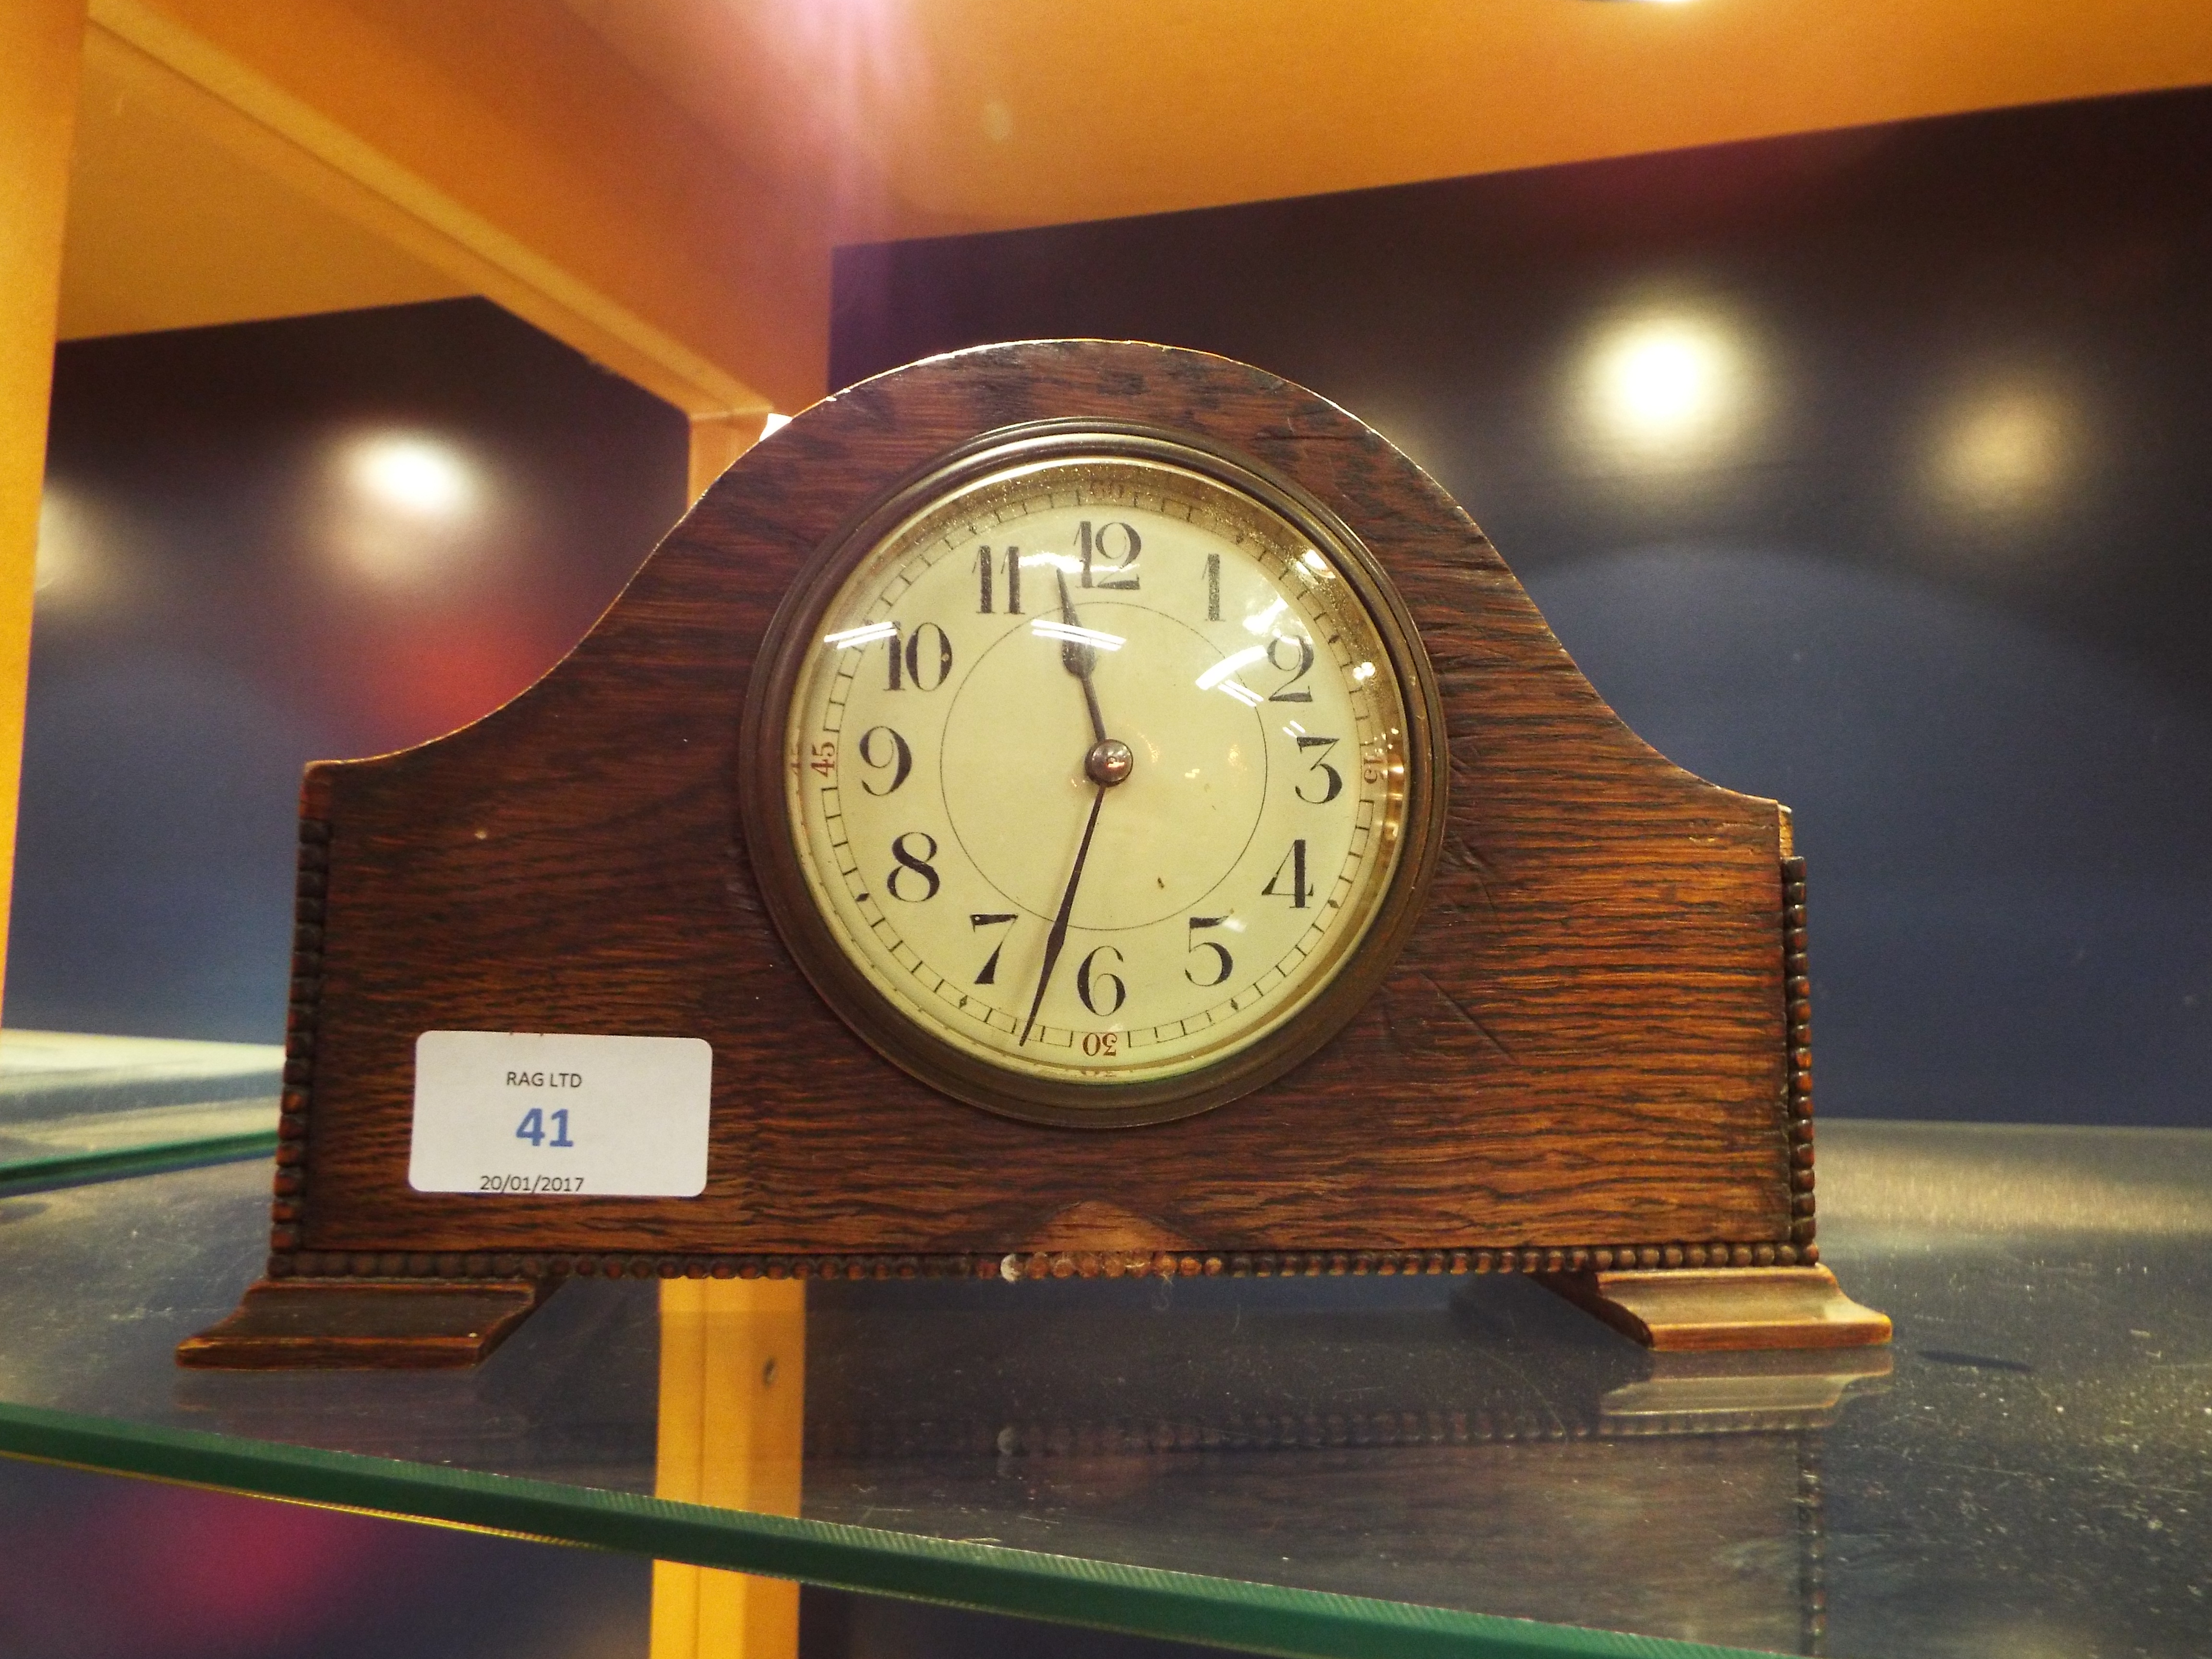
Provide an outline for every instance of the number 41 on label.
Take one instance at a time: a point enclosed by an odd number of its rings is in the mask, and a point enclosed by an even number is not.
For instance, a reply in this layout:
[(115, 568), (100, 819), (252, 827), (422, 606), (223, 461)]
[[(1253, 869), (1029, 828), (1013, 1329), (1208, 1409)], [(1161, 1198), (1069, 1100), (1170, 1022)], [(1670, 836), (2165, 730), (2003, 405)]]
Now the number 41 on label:
[[(553, 1148), (573, 1148), (576, 1144), (568, 1135), (570, 1112), (566, 1109), (557, 1109), (548, 1114), (538, 1108), (532, 1108), (524, 1115), (514, 1138), (528, 1140), (533, 1146), (544, 1146)], [(548, 1115), (555, 1121), (554, 1137), (549, 1142), (545, 1133), (545, 1120)]]

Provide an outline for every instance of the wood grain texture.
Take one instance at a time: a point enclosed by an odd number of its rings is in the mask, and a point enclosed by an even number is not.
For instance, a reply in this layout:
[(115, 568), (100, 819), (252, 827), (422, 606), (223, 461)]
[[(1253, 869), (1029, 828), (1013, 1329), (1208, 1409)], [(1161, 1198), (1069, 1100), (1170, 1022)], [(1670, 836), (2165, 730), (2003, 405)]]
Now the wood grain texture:
[[(413, 751), (312, 769), (307, 795), (330, 830), (319, 956), (300, 971), (313, 1024), (279, 1252), (568, 1251), (794, 1254), (1159, 1249), (1397, 1250), (1707, 1240), (1790, 1242), (1793, 1218), (1778, 809), (1691, 777), (1636, 738), (1577, 670), (1492, 546), (1443, 492), (1379, 436), (1314, 393), (1226, 360), (1141, 344), (1055, 342), (981, 349), (882, 375), (817, 407), (739, 460), (671, 535), (578, 649), (530, 691), (474, 726)], [(799, 973), (763, 910), (739, 826), (735, 742), (754, 654), (774, 608), (810, 554), (910, 473), (985, 430), (1066, 416), (1150, 422), (1240, 450), (1310, 489), (1360, 532), (1406, 598), (1439, 677), (1450, 739), (1450, 827), (1428, 912), (1368, 1008), (1313, 1059), (1263, 1091), (1186, 1121), (1113, 1132), (1025, 1126), (944, 1098), (855, 1040)], [(716, 1053), (709, 1185), (696, 1200), (418, 1194), (406, 1184), (415, 1036), (435, 1028), (704, 1036)]]

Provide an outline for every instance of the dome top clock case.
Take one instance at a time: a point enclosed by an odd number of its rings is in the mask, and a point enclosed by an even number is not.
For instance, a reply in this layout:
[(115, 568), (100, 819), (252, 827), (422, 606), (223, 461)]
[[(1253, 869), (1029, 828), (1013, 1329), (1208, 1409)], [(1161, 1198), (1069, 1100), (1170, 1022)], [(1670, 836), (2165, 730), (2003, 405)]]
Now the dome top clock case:
[(745, 455), (708, 491), (576, 650), (529, 691), (469, 728), (401, 755), (310, 767), (303, 789), (298, 930), (269, 1276), (179, 1358), (200, 1365), (470, 1363), (569, 1274), (841, 1276), (1526, 1271), (1656, 1346), (1838, 1345), (1884, 1340), (1888, 1323), (1840, 1295), (1814, 1239), (1802, 885), (1784, 809), (1694, 779), (1642, 744), (1598, 698), (1467, 514), (1386, 441), (1326, 400), (1255, 368), (1134, 343), (1030, 342), (928, 359), (829, 398)]

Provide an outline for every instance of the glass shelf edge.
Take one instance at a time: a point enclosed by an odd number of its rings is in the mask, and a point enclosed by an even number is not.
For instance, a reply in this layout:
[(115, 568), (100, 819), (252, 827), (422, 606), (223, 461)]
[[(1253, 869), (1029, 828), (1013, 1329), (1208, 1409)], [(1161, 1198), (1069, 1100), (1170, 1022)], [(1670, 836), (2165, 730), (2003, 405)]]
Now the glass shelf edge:
[(324, 1450), (0, 1403), (0, 1455), (811, 1583), (825, 1586), (1150, 1637), (1325, 1659), (1774, 1659), (1768, 1653), (1054, 1555), (836, 1523), (744, 1512), (350, 1453)]
[(0, 1197), (178, 1170), (220, 1163), (241, 1161), (273, 1153), (279, 1141), (276, 1130), (265, 1130), (154, 1143), (96, 1152), (0, 1163)]

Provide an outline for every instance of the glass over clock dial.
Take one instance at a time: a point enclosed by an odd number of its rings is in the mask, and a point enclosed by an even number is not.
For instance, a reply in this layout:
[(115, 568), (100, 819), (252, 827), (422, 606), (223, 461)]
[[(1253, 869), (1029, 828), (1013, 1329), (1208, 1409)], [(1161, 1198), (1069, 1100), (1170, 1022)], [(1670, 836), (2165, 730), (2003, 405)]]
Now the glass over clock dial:
[(1411, 903), (1437, 782), (1426, 743), (1434, 721), (1425, 659), (1385, 579), (1346, 528), (1231, 463), (1169, 443), (1015, 447), (911, 495), (829, 563), (786, 617), (778, 841), (795, 872), (776, 907), (811, 975), (860, 1033), (928, 1081), (979, 1104), (1048, 1121), (1113, 1123), (1174, 1116), (1233, 1097), (1296, 1061), (1339, 1027), (1371, 987)]

